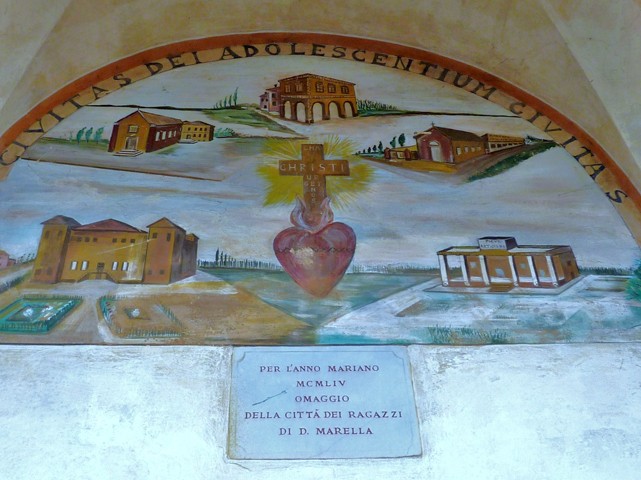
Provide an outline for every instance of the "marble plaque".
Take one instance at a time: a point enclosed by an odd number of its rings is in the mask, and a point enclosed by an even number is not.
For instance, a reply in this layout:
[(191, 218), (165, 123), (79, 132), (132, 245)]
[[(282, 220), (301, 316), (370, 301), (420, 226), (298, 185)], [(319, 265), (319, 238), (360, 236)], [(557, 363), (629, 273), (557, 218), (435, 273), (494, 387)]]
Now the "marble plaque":
[(382, 458), (421, 455), (421, 445), (409, 364), (405, 347), (395, 346), (376, 346), (372, 347), (248, 347), (234, 349), (229, 427), (228, 457), (237, 459)]

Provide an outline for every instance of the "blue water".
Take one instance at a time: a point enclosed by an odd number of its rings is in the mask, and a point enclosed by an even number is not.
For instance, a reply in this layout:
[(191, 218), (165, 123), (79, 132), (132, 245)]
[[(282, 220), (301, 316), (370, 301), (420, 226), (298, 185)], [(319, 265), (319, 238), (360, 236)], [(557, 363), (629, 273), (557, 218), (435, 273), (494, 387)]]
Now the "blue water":
[(347, 274), (327, 297), (320, 299), (305, 292), (285, 272), (271, 272), (229, 269), (204, 269), (232, 284), (236, 287), (248, 291), (270, 305), (312, 326), (319, 326), (352, 311), (410, 287), (424, 282), (434, 277), (428, 274), (404, 275), (372, 274)]

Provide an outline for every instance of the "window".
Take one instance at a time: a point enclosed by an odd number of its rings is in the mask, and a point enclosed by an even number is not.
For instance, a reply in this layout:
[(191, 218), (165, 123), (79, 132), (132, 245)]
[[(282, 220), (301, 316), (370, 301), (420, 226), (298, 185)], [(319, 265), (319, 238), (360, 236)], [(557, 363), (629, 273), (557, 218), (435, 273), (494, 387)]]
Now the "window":
[(153, 272), (152, 269), (148, 269), (147, 273), (148, 275), (152, 275)]
[(171, 239), (171, 233), (168, 233), (166, 236), (166, 241), (170, 241)]
[(128, 128), (128, 133), (137, 133), (139, 129), (139, 126), (137, 125), (130, 125)]
[(90, 240), (90, 237), (84, 237), (84, 240), (87, 244)]
[(112, 271), (116, 271), (118, 268), (118, 263), (119, 262), (115, 261), (112, 264)]
[(117, 243), (117, 238), (112, 238), (112, 243)]
[(89, 265), (88, 261), (83, 261), (81, 266), (81, 270), (83, 270), (83, 271), (87, 270)]
[(97, 238), (95, 237), (93, 237), (92, 242), (97, 242)]
[(345, 94), (349, 94), (349, 87), (345, 86), (341, 86), (341, 93)]
[(459, 147), (456, 148), (457, 155), (460, 155), (461, 153), (461, 148)]
[(158, 141), (160, 138), (160, 132), (156, 132), (155, 140)]
[(153, 233), (152, 236), (153, 239), (156, 239), (158, 237), (158, 233)]
[(122, 238), (121, 241), (121, 243), (126, 243), (126, 238)]
[(466, 146), (464, 149), (465, 152), (468, 153), (469, 153), (469, 147)]
[(122, 264), (122, 271), (127, 271), (128, 269), (128, 262), (126, 261), (125, 260)]
[(298, 92), (302, 92), (303, 90), (303, 84), (301, 83), (297, 83), (295, 87), (297, 93)]
[(321, 93), (324, 92), (324, 87), (322, 82), (316, 82), (315, 87), (316, 92), (317, 92)]
[(329, 83), (328, 86), (328, 92), (331, 93), (335, 93), (336, 91), (336, 85), (331, 83)]
[(78, 242), (81, 242), (82, 241), (82, 237), (78, 236), (79, 237), (74, 237), (74, 240)]
[(165, 272), (162, 268), (159, 272), (160, 275), (163, 275)]
[(287, 84), (286, 86), (285, 84), (285, 91), (286, 93), (290, 93), (291, 91), (291, 85)]
[(165, 140), (166, 138), (166, 136), (167, 132), (165, 131), (163, 131), (162, 134), (162, 140)]
[(130, 243), (133, 244), (135, 243), (135, 239), (130, 239)]
[(72, 261), (70, 265), (70, 270), (77, 270), (77, 268), (78, 262), (76, 261)]
[(48, 231), (46, 231), (44, 237), (46, 239), (48, 239), (50, 234), (50, 232)]

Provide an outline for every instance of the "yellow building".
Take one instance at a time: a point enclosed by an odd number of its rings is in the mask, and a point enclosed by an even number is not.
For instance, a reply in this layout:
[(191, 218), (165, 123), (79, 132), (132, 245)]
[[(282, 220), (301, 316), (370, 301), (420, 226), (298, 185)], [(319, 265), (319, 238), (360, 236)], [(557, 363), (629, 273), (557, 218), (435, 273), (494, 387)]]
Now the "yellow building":
[(508, 290), (514, 287), (545, 288), (555, 288), (565, 284), (579, 276), (579, 270), (571, 247), (559, 245), (530, 245), (518, 246), (514, 237), (483, 237), (478, 240), (478, 246), (455, 246), (438, 252), (440, 271), (443, 286), (465, 287), (488, 287), (492, 289)]
[(198, 236), (187, 234), (184, 229), (163, 218), (151, 225), (149, 233), (117, 220), (109, 219), (85, 225), (81, 225), (72, 218), (61, 216), (57, 216), (44, 222), (38, 251), (35, 262), (33, 280), (42, 283), (77, 282), (92, 279), (104, 279), (119, 283), (169, 283), (196, 274)]
[(214, 137), (214, 126), (201, 121), (186, 122), (183, 122), (181, 131), (180, 142), (190, 143), (195, 142), (205, 142), (212, 141)]
[(525, 139), (521, 137), (512, 136), (495, 134), (491, 134), (487, 133), (481, 137), (484, 141), (486, 146), (486, 153), (490, 153), (492, 152), (515, 147), (520, 146), (525, 144)]

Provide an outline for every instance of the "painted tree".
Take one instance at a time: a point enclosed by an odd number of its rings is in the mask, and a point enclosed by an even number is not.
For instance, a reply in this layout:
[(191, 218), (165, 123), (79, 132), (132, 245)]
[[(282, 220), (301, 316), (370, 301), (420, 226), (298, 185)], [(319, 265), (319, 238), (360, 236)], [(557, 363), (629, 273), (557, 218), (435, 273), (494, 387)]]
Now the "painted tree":
[(84, 136), (87, 143), (88, 143), (90, 139), (93, 132), (93, 127), (91, 127), (85, 132)]
[(641, 261), (637, 266), (633, 273), (632, 277), (627, 281), (626, 290), (630, 297), (636, 300), (641, 300)]
[(83, 136), (86, 129), (86, 127), (81, 128), (76, 134), (76, 140), (79, 145)]
[(406, 139), (405, 135), (403, 132), (398, 138), (399, 145), (402, 147), (404, 146)]
[(94, 134), (93, 141), (96, 142), (100, 142), (102, 138), (102, 135), (104, 131), (104, 127), (99, 127)]
[(396, 136), (394, 136), (390, 142), (391, 147), (394, 148), (396, 147)]
[(382, 141), (379, 141), (379, 143), (377, 147), (378, 151), (379, 152), (383, 152), (383, 146)]
[(237, 106), (238, 92), (238, 87), (236, 87), (236, 88), (233, 95), (233, 105), (236, 106)]

